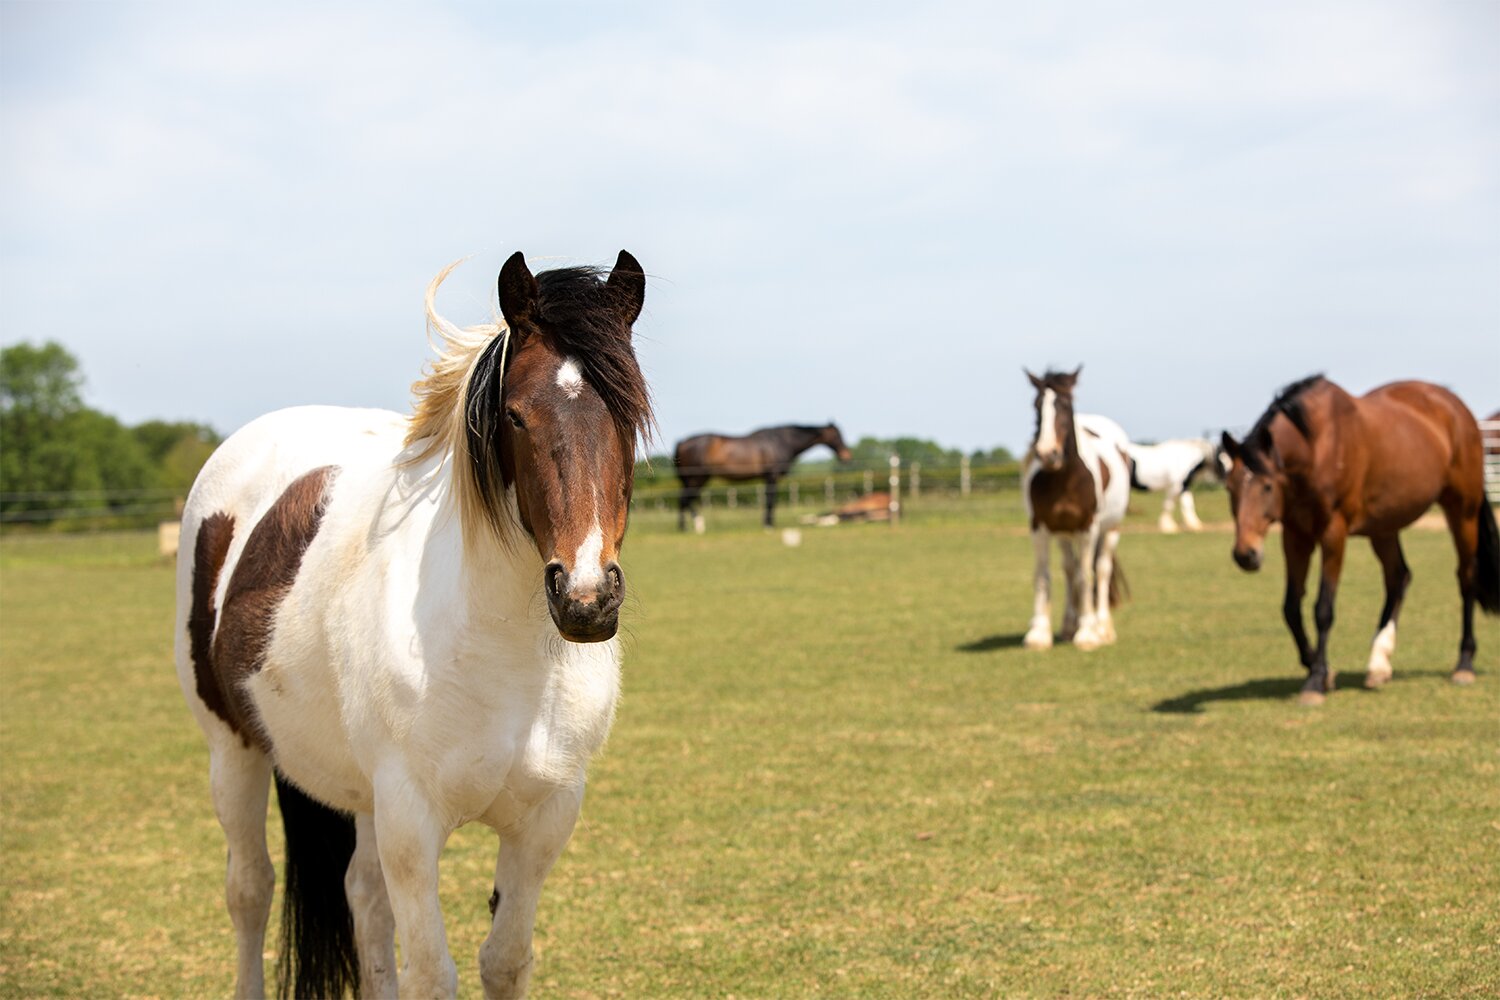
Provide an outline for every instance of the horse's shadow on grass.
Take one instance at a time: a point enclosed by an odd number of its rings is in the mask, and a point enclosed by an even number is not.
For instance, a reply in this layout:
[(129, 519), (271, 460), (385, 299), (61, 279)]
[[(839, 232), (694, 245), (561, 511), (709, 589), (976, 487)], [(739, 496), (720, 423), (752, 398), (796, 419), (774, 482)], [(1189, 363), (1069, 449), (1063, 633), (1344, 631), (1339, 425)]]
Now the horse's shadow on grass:
[[(1153, 712), (1173, 714), (1191, 714), (1202, 713), (1204, 704), (1221, 701), (1272, 700), (1289, 699), (1301, 690), (1305, 678), (1292, 676), (1247, 681), (1241, 684), (1195, 691), (1156, 703), (1152, 708)], [(1364, 672), (1339, 673), (1335, 680), (1335, 690), (1364, 690)], [(1447, 677), (1442, 671), (1403, 671), (1392, 678), (1392, 683), (1419, 677)]]
[(956, 651), (974, 653), (979, 653), (1002, 649), (1022, 648), (1024, 641), (1024, 633), (1019, 633), (994, 635), (957, 646)]

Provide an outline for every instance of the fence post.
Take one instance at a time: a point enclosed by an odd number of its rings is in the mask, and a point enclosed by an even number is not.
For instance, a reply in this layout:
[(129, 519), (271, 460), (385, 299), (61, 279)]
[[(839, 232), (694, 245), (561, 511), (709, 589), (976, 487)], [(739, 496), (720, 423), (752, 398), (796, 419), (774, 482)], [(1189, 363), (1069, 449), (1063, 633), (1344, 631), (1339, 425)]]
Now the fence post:
[(835, 501), (835, 484), (833, 476), (825, 477), (825, 500), (831, 507)]
[(799, 492), (797, 480), (791, 480), (788, 485), (788, 506), (795, 508), (798, 506), (799, 498)]
[(960, 490), (961, 496), (967, 497), (970, 493), (971, 486), (970, 475), (970, 457), (966, 454), (961, 456), (960, 475)]
[(890, 467), (889, 482), (890, 499), (889, 504), (889, 518), (893, 527), (898, 522), (900, 511), (899, 493), (900, 489), (900, 460), (898, 455), (892, 454), (889, 460)]
[(871, 470), (865, 469), (863, 475), (863, 493), (866, 495), (873, 491), (873, 475)]
[(735, 509), (737, 506), (737, 488), (732, 487), (728, 489), (727, 505), (729, 509)]
[(911, 465), (910, 469), (909, 484), (909, 495), (914, 498), (920, 497), (920, 463), (915, 461)]

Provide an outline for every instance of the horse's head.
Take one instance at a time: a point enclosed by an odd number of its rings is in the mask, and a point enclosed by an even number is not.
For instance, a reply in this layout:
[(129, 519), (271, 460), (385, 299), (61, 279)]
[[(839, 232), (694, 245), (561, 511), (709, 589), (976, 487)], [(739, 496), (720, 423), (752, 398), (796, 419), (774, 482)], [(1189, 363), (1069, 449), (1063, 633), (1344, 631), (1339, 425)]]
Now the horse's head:
[(642, 307), (646, 278), (636, 259), (623, 250), (607, 280), (593, 268), (565, 268), (532, 275), (520, 252), (505, 262), (498, 279), (500, 307), (510, 332), (504, 371), (499, 379), (475, 380), (468, 405), (472, 460), (498, 464), (498, 468), (477, 470), (481, 481), (498, 479), (514, 501), (519, 521), (544, 562), (543, 584), (551, 617), (564, 638), (577, 642), (603, 641), (615, 635), (626, 586), (617, 559), (626, 528), (633, 483), (636, 439), (649, 430), (652, 418), (648, 391), (633, 352), (631, 327)]
[(1286, 475), (1280, 455), (1268, 428), (1261, 424), (1244, 442), (1237, 442), (1227, 431), (1222, 434), (1221, 442), (1224, 453), (1232, 463), (1226, 481), (1236, 534), (1232, 558), (1243, 569), (1252, 573), (1259, 569), (1263, 558), (1264, 539), (1271, 525), (1282, 519), (1286, 486)]
[(850, 461), (852, 453), (845, 443), (840, 431), (836, 424), (831, 421), (822, 431), (818, 439), (818, 443), (825, 444), (834, 450), (839, 461), (844, 462)]
[(1035, 406), (1037, 421), (1031, 448), (1042, 468), (1053, 472), (1064, 466), (1066, 444), (1074, 435), (1073, 391), (1081, 370), (1081, 366), (1070, 373), (1049, 371), (1041, 377), (1025, 371), (1036, 391)]

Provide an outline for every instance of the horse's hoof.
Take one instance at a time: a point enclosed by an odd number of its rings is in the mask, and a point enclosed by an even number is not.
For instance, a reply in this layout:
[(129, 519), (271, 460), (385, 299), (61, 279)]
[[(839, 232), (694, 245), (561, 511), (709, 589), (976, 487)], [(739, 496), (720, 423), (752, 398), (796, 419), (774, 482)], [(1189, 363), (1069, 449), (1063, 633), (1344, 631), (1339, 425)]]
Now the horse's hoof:
[(1027, 633), (1023, 640), (1023, 645), (1025, 649), (1036, 651), (1043, 651), (1051, 648), (1053, 644), (1053, 638), (1050, 632), (1044, 635), (1037, 633)]
[(1168, 534), (1172, 534), (1178, 532), (1178, 527), (1174, 521), (1165, 518), (1159, 521), (1159, 529), (1161, 533)]
[(1298, 703), (1303, 706), (1312, 707), (1321, 706), (1326, 700), (1326, 694), (1316, 691), (1303, 691), (1299, 694)]
[(1470, 670), (1455, 670), (1450, 677), (1451, 682), (1456, 685), (1463, 686), (1473, 685), (1476, 681), (1476, 675), (1474, 671)]
[(1383, 671), (1371, 670), (1367, 672), (1364, 682), (1365, 689), (1375, 690), (1384, 686), (1392, 679), (1392, 674), (1389, 670)]
[(1072, 639), (1074, 647), (1083, 651), (1092, 651), (1098, 649), (1104, 642), (1103, 638), (1098, 634), (1093, 632), (1081, 632)]

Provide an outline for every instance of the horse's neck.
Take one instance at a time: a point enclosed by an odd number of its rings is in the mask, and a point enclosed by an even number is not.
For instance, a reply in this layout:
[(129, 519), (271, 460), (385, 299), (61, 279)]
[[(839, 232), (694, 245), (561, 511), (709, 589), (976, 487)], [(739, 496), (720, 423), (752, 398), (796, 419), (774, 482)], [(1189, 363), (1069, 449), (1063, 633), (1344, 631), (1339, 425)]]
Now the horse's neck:
[(783, 428), (780, 433), (781, 441), (787, 452), (787, 459), (795, 458), (820, 442), (821, 430), (801, 428), (794, 426)]

